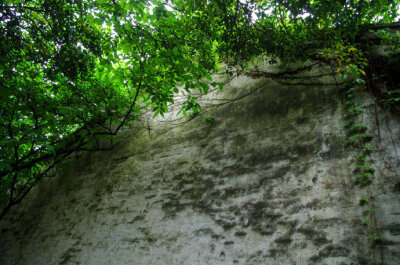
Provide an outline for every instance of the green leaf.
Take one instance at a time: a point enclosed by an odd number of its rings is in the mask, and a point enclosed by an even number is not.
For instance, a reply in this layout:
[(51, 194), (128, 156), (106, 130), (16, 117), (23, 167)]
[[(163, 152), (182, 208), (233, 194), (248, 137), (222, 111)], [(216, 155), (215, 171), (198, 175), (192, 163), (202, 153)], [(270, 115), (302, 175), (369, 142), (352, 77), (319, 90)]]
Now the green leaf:
[(350, 132), (359, 132), (359, 133), (361, 132), (362, 133), (366, 131), (367, 129), (367, 128), (364, 124), (360, 123), (358, 123), (354, 125), (350, 128)]
[(203, 119), (207, 122), (211, 122), (211, 123), (215, 121), (215, 119), (214, 118), (210, 116), (207, 116)]
[(153, 115), (152, 117), (153, 119), (157, 117), (160, 113), (159, 111), (156, 111)]
[(178, 56), (179, 55), (179, 51), (177, 47), (176, 46), (173, 48), (173, 52), (174, 56)]
[(371, 151), (374, 149), (372, 147), (368, 145), (364, 145), (363, 148), (367, 151)]

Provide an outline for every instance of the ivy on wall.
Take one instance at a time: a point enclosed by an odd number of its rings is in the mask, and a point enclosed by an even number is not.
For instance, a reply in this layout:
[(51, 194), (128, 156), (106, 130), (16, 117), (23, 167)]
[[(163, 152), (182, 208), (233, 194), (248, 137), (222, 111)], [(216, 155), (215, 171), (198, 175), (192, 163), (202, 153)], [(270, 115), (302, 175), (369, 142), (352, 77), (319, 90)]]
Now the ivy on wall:
[[(139, 119), (145, 110), (151, 109), (156, 117), (167, 112), (177, 93), (184, 93), (187, 98), (182, 108), (182, 114), (198, 113), (201, 109), (192, 93), (196, 90), (206, 94), (211, 87), (222, 89), (223, 84), (213, 82), (211, 74), (224, 64), (244, 67), (251, 58), (266, 55), (272, 64), (279, 60), (327, 60), (316, 49), (337, 53), (339, 67), (350, 80), (353, 75), (370, 76), (370, 72), (365, 69), (360, 38), (370, 26), (393, 22), (398, 18), (399, 0), (364, 0), (312, 0), (218, 0), (214, 1), (198, 0), (89, 0), (56, 0), (6, 0), (0, 4), (0, 219), (15, 205), (19, 203), (40, 180), (76, 152), (111, 149), (118, 133), (124, 127)], [(364, 143), (370, 138), (364, 126), (354, 121), (349, 128), (351, 141), (362, 143), (366, 155), (368, 147)], [(385, 105), (398, 106), (399, 89), (376, 90)], [(359, 181), (365, 183), (371, 179), (372, 173), (365, 160), (361, 165)], [(383, 31), (380, 35), (390, 46), (397, 47), (398, 37), (394, 39)], [(349, 104), (349, 112), (356, 118), (360, 111), (358, 106)], [(393, 48), (391, 58), (393, 64), (398, 64), (398, 50)], [(350, 96), (353, 85), (349, 85)]]

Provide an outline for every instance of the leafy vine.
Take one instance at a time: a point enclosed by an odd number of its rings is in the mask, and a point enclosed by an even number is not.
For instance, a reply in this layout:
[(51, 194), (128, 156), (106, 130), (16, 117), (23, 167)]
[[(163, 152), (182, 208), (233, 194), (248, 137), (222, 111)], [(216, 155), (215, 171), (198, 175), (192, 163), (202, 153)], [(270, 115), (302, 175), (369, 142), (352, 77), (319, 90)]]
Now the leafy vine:
[[(374, 138), (368, 131), (368, 126), (362, 120), (363, 108), (359, 99), (361, 92), (365, 91), (366, 83), (366, 74), (365, 69), (369, 64), (364, 52), (353, 45), (346, 45), (342, 43), (338, 43), (334, 49), (324, 49), (324, 58), (336, 61), (337, 65), (336, 73), (340, 73), (343, 81), (341, 87), (345, 92), (346, 121), (345, 128), (347, 132), (349, 144), (355, 148), (356, 152), (353, 157), (354, 159), (354, 182), (362, 188), (367, 193), (366, 189), (373, 181), (373, 177), (376, 170), (372, 164), (371, 159), (371, 153), (373, 149), (369, 142)], [(368, 237), (368, 251), (372, 256), (375, 261), (374, 251), (377, 241), (380, 237), (378, 231), (376, 223), (375, 210), (373, 207), (371, 197), (368, 193), (359, 199), (360, 206), (364, 207), (363, 214), (365, 219), (362, 224), (366, 229)]]

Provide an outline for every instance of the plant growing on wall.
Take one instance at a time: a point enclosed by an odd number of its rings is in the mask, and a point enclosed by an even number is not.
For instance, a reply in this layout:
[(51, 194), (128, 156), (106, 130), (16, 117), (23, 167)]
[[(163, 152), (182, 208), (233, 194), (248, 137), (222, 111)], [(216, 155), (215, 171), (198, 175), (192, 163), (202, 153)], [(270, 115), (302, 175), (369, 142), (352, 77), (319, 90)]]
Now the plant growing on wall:
[[(248, 60), (261, 55), (268, 55), (270, 63), (275, 63), (278, 58), (288, 60), (324, 59), (314, 50), (323, 48), (334, 49), (339, 44), (357, 46), (358, 37), (371, 24), (392, 22), (397, 18), (399, 1), (391, 0), (362, 1), (248, 0), (218, 0), (214, 1), (198, 0), (99, 0), (95, 1), (71, 0), (37, 0), (31, 1), (7, 0), (0, 4), (0, 220), (13, 205), (19, 203), (34, 186), (58, 164), (76, 152), (102, 150), (110, 148), (104, 141), (115, 141), (117, 133), (125, 126), (136, 120), (149, 108), (154, 112), (154, 116), (162, 115), (168, 111), (168, 104), (174, 103), (174, 94), (183, 93), (188, 96), (181, 113), (198, 113), (199, 106), (190, 92), (196, 89), (206, 94), (211, 86), (222, 88), (220, 84), (212, 81), (211, 74), (220, 68), (219, 63), (244, 67)], [(363, 127), (354, 125), (354, 131), (361, 132)]]
[[(19, 203), (30, 190), (61, 161), (80, 151), (103, 150), (109, 148), (99, 143), (105, 139), (116, 140), (115, 136), (123, 126), (137, 119), (148, 107), (158, 116), (168, 111), (168, 104), (174, 102), (173, 94), (178, 92), (178, 83), (187, 93), (193, 90), (208, 91), (211, 80), (210, 73), (218, 67), (217, 55), (214, 51), (215, 44), (209, 41), (207, 35), (193, 24), (190, 18), (180, 17), (157, 2), (138, 1), (130, 4), (126, 1), (59, 1), (48, 0), (44, 1), (10, 1), (0, 3), (1, 22), (0, 69), (1, 82), (0, 99), (0, 218), (15, 204)], [(189, 97), (183, 112), (199, 111), (193, 97)]]

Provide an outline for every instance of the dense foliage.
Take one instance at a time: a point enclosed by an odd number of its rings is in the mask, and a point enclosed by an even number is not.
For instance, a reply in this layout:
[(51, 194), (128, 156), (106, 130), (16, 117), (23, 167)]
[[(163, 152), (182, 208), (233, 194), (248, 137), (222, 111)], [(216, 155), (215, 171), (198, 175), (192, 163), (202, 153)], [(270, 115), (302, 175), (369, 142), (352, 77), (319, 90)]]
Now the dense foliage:
[(163, 115), (181, 86), (187, 98), (182, 108), (184, 115), (199, 112), (199, 106), (189, 92), (197, 89), (206, 94), (211, 86), (221, 88), (221, 84), (212, 81), (211, 74), (220, 69), (219, 64), (242, 65), (256, 56), (267, 55), (272, 64), (280, 57), (289, 60), (299, 58), (307, 59), (316, 57), (313, 48), (332, 48), (339, 44), (357, 43), (359, 35), (369, 24), (393, 22), (397, 17), (398, 0), (308, 0), (188, 0), (159, 1), (155, 0), (35, 0), (29, 1), (10, 0), (0, 2), (0, 220), (10, 207), (20, 202), (31, 189), (59, 163), (79, 151), (105, 150), (104, 139), (114, 141), (119, 130), (138, 118), (147, 109), (154, 111), (154, 115)]

